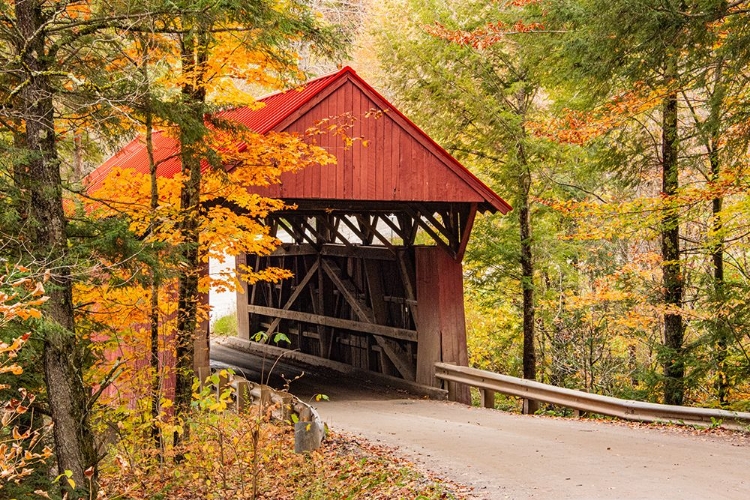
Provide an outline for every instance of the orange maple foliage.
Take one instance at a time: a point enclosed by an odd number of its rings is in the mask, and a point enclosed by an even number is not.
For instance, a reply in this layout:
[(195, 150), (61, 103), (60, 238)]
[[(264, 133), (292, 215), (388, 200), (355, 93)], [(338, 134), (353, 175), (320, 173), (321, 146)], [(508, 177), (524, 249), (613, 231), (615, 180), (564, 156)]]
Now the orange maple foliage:
[(456, 30), (447, 29), (443, 24), (437, 22), (432, 25), (428, 25), (424, 27), (425, 32), (434, 36), (450, 41), (459, 45), (470, 46), (478, 50), (487, 48), (503, 40), (506, 36), (545, 30), (544, 25), (538, 22), (526, 23), (521, 19), (510, 25), (500, 21), (489, 23), (472, 31)]
[(560, 116), (554, 116), (542, 122), (529, 122), (528, 127), (529, 131), (539, 137), (544, 137), (562, 144), (582, 145), (602, 136), (611, 131), (624, 125), (635, 117), (654, 110), (660, 105), (666, 92), (666, 89), (651, 89), (642, 84), (636, 84), (634, 89), (620, 94), (612, 98), (599, 108), (591, 111), (563, 110)]
[[(0, 489), (8, 482), (18, 482), (33, 472), (33, 465), (51, 457), (52, 453), (50, 448), (42, 445), (43, 430), (33, 428), (27, 424), (21, 427), (17, 421), (20, 416), (28, 413), (36, 396), (21, 387), (18, 391), (19, 396), (0, 403)], [(41, 318), (39, 307), (47, 300), (43, 283), (49, 276), (49, 274), (38, 280), (29, 276), (29, 269), (22, 266), (6, 266), (0, 275), (0, 330), (13, 321), (25, 321), (32, 318)], [(31, 333), (25, 333), (8, 343), (0, 341), (0, 374), (20, 375), (24, 370), (15, 360), (24, 344), (29, 340)], [(0, 384), (0, 389), (9, 389), (8, 384)]]
[[(270, 133), (263, 135), (235, 126), (231, 130), (213, 126), (201, 148), (203, 158), (217, 158), (220, 165), (212, 166), (204, 159), (201, 186), (201, 214), (199, 222), (199, 260), (207, 266), (209, 259), (223, 259), (246, 253), (268, 255), (279, 242), (259, 220), (274, 211), (287, 207), (283, 202), (253, 194), (249, 188), (277, 183), (284, 172), (293, 172), (312, 164), (326, 165), (336, 161), (327, 151), (311, 143), (311, 138), (285, 133)], [(151, 274), (147, 265), (122, 267), (113, 262), (103, 261), (98, 271), (101, 279), (77, 285), (75, 292), (79, 302), (91, 304), (85, 313), (107, 325), (108, 331), (96, 339), (107, 360), (99, 370), (106, 372), (119, 362), (125, 370), (116, 386), (129, 388), (123, 396), (136, 402), (141, 395), (132, 393), (134, 387), (148, 388), (148, 369), (151, 302), (151, 288), (136, 278)], [(179, 208), (183, 173), (157, 179), (159, 202), (155, 211), (150, 206), (151, 188), (149, 175), (126, 169), (114, 169), (97, 190), (81, 200), (89, 214), (96, 218), (125, 217), (132, 232), (142, 238), (144, 244), (167, 244), (166, 251), (182, 243), (178, 226), (184, 214)], [(273, 268), (258, 271), (245, 267), (237, 273), (223, 273), (219, 275), (199, 274), (199, 292), (207, 294), (212, 287), (232, 292), (240, 289), (242, 280), (252, 283), (261, 280), (277, 281), (290, 276), (289, 270)], [(168, 368), (172, 347), (177, 295), (176, 282), (173, 277), (163, 283), (160, 292), (161, 367)], [(208, 320), (208, 310), (201, 305), (198, 314), (198, 321)]]

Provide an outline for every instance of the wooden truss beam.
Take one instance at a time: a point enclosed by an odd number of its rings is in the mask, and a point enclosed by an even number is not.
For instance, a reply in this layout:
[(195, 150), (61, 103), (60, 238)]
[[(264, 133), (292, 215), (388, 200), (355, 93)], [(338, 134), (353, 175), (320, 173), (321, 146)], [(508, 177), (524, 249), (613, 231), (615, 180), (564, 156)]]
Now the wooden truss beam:
[(417, 341), (417, 331), (350, 320), (315, 314), (255, 305), (248, 305), (248, 313), (271, 317), (280, 317), (284, 319), (349, 330), (372, 334), (400, 340), (415, 342)]
[[(319, 264), (317, 260), (309, 269), (307, 273), (301, 281), (297, 284), (295, 289), (282, 308), (284, 310), (289, 310), (289, 309), (300, 295), (317, 271)], [(281, 318), (277, 317), (271, 323), (266, 332), (267, 336), (270, 337), (279, 325)]]
[[(377, 322), (375, 312), (358, 298), (356, 288), (349, 280), (344, 278), (340, 269), (335, 264), (321, 259), (321, 267), (344, 297), (360, 320), (374, 326)], [(407, 380), (414, 380), (416, 376), (416, 371), (407, 353), (395, 342), (380, 335), (375, 332), (372, 332), (376, 341), (383, 351), (400, 373), (403, 378)], [(380, 296), (376, 300), (382, 301), (382, 290)]]
[[(446, 204), (408, 203), (391, 212), (371, 211), (354, 208), (350, 210), (323, 211), (285, 212), (274, 215), (272, 219), (292, 236), (297, 243), (308, 242), (317, 248), (322, 244), (333, 244), (340, 242), (347, 247), (366, 246), (383, 246), (391, 250), (398, 246), (413, 246), (418, 228), (427, 233), (435, 243), (446, 251), (455, 259), (462, 259), (477, 210), (478, 204)], [(394, 245), (382, 230), (381, 222), (403, 240), (403, 245)], [(312, 225), (308, 219), (316, 219), (316, 224)], [(344, 225), (350, 234), (340, 229)]]
[(396, 260), (396, 255), (390, 250), (381, 246), (369, 246), (329, 244), (325, 244), (318, 250), (313, 245), (307, 244), (294, 245), (290, 244), (281, 244), (271, 255), (275, 257), (286, 256), (313, 256), (317, 255), (335, 257), (347, 257), (363, 259), (388, 260), (392, 261)]

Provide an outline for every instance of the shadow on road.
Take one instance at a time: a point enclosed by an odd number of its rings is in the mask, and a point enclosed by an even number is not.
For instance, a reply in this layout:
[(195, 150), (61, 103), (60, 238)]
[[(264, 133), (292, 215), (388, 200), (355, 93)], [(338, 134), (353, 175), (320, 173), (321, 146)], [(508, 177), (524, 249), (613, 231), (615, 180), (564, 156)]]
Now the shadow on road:
[(369, 400), (378, 400), (418, 398), (405, 391), (379, 385), (365, 378), (357, 378), (322, 368), (304, 368), (273, 357), (262, 357), (233, 349), (217, 343), (211, 343), (211, 365), (213, 369), (231, 368), (240, 375), (253, 382), (266, 384), (276, 389), (284, 389), (288, 383), (290, 392), (303, 400), (309, 401), (319, 394), (324, 394), (332, 401)]

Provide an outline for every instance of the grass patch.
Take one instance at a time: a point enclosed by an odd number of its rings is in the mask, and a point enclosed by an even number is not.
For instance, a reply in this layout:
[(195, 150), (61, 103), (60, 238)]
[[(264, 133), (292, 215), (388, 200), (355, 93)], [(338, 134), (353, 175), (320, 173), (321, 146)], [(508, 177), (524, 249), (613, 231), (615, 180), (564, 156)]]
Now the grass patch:
[(211, 334), (218, 336), (236, 336), (238, 331), (238, 327), (236, 313), (232, 313), (219, 318), (211, 325)]

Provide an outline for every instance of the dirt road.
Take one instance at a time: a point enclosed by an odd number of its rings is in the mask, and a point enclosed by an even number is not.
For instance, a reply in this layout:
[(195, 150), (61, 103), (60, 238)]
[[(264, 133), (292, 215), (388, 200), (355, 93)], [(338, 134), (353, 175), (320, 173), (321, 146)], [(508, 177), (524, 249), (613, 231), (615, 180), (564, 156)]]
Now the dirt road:
[[(473, 487), (478, 499), (691, 499), (750, 500), (750, 437), (699, 435), (660, 428), (637, 428), (604, 422), (524, 416), (444, 402), (408, 398), (403, 394), (343, 377), (309, 374), (292, 384), (292, 392), (308, 400), (317, 392), (328, 394), (330, 401), (316, 403), (320, 416), (334, 429), (343, 430), (395, 448), (401, 454), (441, 476)], [(212, 358), (239, 365), (246, 361), (217, 347), (212, 350)], [(293, 376), (295, 368), (276, 366), (278, 372), (289, 371)]]

